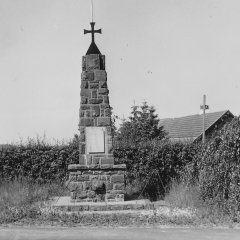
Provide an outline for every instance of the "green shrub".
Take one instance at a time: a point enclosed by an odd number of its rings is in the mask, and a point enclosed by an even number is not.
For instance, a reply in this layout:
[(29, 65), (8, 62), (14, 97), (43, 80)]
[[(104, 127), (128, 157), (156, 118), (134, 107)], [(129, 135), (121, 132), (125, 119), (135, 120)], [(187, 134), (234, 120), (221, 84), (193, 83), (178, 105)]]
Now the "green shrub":
[(115, 146), (114, 154), (117, 163), (125, 163), (127, 166), (127, 183), (132, 183), (137, 180), (140, 187), (139, 192), (153, 200), (163, 196), (172, 179), (175, 178), (179, 178), (183, 168), (188, 163), (192, 161), (192, 159), (196, 152), (197, 147), (193, 144), (187, 143), (172, 143), (165, 139), (164, 140), (158, 141), (153, 140), (140, 143), (136, 145), (131, 146), (127, 145), (121, 145)]
[(194, 180), (195, 184), (198, 184), (201, 198), (207, 204), (218, 208), (227, 214), (236, 218), (240, 210), (240, 135), (240, 118), (235, 118), (231, 123), (227, 124), (224, 128), (205, 144), (202, 150), (198, 152), (192, 163), (186, 166), (185, 171), (187, 181)]
[(24, 178), (41, 183), (49, 182), (57, 180), (61, 182), (65, 179), (67, 171), (67, 166), (72, 163), (77, 163), (79, 154), (78, 149), (78, 140), (76, 136), (69, 144), (65, 144), (52, 146), (42, 141), (34, 140), (29, 140), (26, 144), (12, 145), (7, 147), (0, 150), (0, 177), (2, 180), (11, 181), (17, 178), (18, 179)]

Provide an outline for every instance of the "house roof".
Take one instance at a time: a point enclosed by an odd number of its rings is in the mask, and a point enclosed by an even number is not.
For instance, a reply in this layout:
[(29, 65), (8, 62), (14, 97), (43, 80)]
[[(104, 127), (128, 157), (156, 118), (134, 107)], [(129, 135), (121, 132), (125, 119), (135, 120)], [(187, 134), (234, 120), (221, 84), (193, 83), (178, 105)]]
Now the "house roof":
[[(160, 120), (159, 125), (164, 127), (164, 129), (172, 140), (189, 140), (193, 141), (195, 140), (202, 135), (202, 121), (203, 115), (201, 114), (195, 114), (197, 115), (192, 115), (183, 117), (175, 118), (169, 118)], [(224, 116), (228, 116), (234, 117), (234, 115), (228, 110), (224, 110), (226, 111), (222, 111), (210, 113), (206, 113), (205, 118), (205, 129), (206, 131), (212, 126), (220, 119)]]

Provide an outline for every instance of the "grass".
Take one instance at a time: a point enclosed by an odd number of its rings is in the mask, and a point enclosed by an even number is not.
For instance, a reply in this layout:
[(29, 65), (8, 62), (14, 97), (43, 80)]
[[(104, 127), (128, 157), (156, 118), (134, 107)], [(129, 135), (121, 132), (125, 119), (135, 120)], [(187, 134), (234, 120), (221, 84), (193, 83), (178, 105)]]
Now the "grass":
[[(54, 209), (49, 204), (49, 200), (56, 196), (63, 196), (67, 194), (63, 185), (57, 183), (47, 184), (42, 184), (32, 183), (26, 180), (16, 181), (9, 182), (2, 182), (0, 186), (0, 224), (42, 225), (61, 226), (115, 226), (157, 226), (161, 225), (182, 226), (217, 226), (234, 226), (234, 221), (228, 216), (218, 209), (211, 206), (204, 205), (200, 200), (198, 189), (194, 186), (190, 186), (174, 181), (165, 199), (169, 206), (156, 206), (154, 210), (141, 210), (133, 212), (119, 213), (107, 213), (92, 212), (85, 214), (81, 212), (66, 212)], [(138, 192), (137, 186), (128, 189), (129, 193)]]
[(64, 187), (56, 183), (48, 184), (41, 184), (33, 183), (25, 179), (20, 180), (16, 180), (9, 182), (2, 182), (0, 186), (0, 223), (10, 223), (17, 222), (25, 218), (36, 218), (40, 215), (42, 206), (44, 205), (46, 201), (50, 200), (54, 196), (58, 196), (64, 194)]
[(220, 208), (214, 203), (205, 202), (201, 199), (201, 195), (199, 189), (197, 185), (192, 185), (180, 182), (174, 180), (171, 186), (169, 191), (165, 197), (165, 201), (173, 208), (182, 209), (189, 209), (195, 212), (195, 223), (209, 226), (212, 225), (223, 225), (232, 226), (237, 223), (240, 223), (240, 213), (238, 213), (238, 217), (234, 216), (234, 217), (227, 214), (224, 210)]

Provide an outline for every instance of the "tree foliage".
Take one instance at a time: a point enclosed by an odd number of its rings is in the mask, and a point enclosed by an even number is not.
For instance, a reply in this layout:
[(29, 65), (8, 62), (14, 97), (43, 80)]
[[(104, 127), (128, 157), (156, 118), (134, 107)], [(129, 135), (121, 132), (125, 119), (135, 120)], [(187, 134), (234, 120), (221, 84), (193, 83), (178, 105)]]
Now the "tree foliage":
[(199, 153), (195, 157), (193, 162), (188, 167), (192, 172), (192, 177), (195, 178), (195, 182), (198, 184), (202, 199), (206, 202), (217, 206), (229, 214), (236, 214), (240, 209), (240, 138), (240, 118), (238, 117), (224, 127), (214, 138), (210, 139)]
[(153, 106), (148, 106), (147, 102), (143, 102), (143, 103), (140, 107), (138, 106), (133, 106), (132, 109), (131, 115), (128, 120), (123, 120), (123, 121), (117, 134), (116, 141), (121, 144), (128, 145), (135, 145), (141, 143), (139, 142), (143, 142), (151, 140), (159, 140), (164, 138), (166, 134), (163, 130), (163, 128), (158, 126), (159, 123), (159, 119)]
[(125, 163), (127, 166), (127, 182), (131, 184), (137, 180), (140, 192), (152, 199), (156, 199), (160, 195), (164, 195), (165, 192), (172, 178), (177, 178), (183, 168), (192, 158), (195, 152), (195, 147), (190, 144), (180, 143), (171, 143), (168, 139), (163, 127), (159, 127), (159, 119), (153, 106), (149, 106), (145, 101), (140, 107), (134, 106), (132, 108), (131, 116), (123, 122), (117, 134), (115, 145), (114, 155), (117, 160), (117, 163)]

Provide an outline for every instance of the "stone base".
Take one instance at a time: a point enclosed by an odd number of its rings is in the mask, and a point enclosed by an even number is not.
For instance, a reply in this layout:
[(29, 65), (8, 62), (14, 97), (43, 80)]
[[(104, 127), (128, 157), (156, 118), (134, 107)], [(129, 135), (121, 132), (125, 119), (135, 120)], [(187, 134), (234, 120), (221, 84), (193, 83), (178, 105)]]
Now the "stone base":
[(70, 173), (68, 182), (66, 184), (71, 193), (71, 201), (74, 202), (124, 202), (124, 197), (125, 187), (124, 176), (126, 168), (126, 164), (118, 165), (109, 164), (99, 165), (86, 165), (75, 164), (67, 166)]
[(60, 197), (60, 198), (57, 202), (52, 205), (53, 208), (62, 211), (74, 212), (78, 212), (80, 211), (82, 212), (87, 211), (91, 212), (92, 211), (117, 211), (138, 210), (145, 210), (154, 209), (154, 204), (152, 203), (148, 200), (137, 200), (121, 202), (96, 202), (98, 203), (90, 202), (91, 203), (83, 202), (73, 202), (71, 198), (69, 197)]

